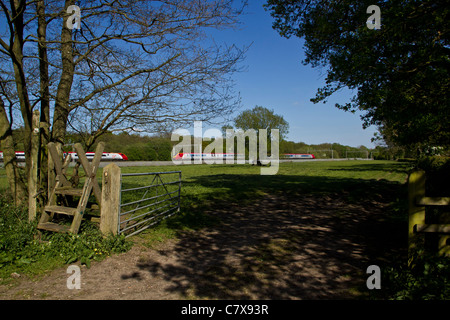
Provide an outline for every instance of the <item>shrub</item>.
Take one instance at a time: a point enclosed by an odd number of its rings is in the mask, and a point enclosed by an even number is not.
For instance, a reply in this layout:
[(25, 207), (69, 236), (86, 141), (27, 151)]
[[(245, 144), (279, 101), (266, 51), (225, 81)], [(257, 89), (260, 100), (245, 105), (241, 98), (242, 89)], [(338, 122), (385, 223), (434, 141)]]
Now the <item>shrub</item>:
[[(437, 255), (436, 251), (437, 245), (437, 237), (433, 237), (435, 244), (434, 249), (429, 245), (424, 248), (420, 248), (410, 253), (410, 260), (408, 265), (398, 266), (393, 266), (386, 268), (383, 276), (384, 288), (382, 295), (384, 299), (419, 300), (450, 300), (450, 258)], [(433, 156), (431, 157), (423, 157), (417, 161), (417, 167), (421, 169), (425, 170), (427, 178), (426, 189), (427, 196), (448, 196), (450, 189), (448, 185), (448, 179), (450, 172), (450, 161), (449, 157)], [(444, 220), (448, 218), (446, 207), (426, 207), (428, 223), (449, 223)], [(427, 240), (433, 240), (430, 236)]]
[(418, 251), (413, 256), (410, 262), (409, 266), (393, 267), (386, 269), (382, 278), (382, 285), (384, 298), (400, 300), (450, 300), (450, 258), (426, 254), (422, 251)]
[(0, 268), (3, 268), (8, 265), (14, 265), (18, 266), (31, 263), (34, 258), (34, 251), (35, 242), (34, 235), (36, 228), (36, 222), (32, 223), (28, 222), (28, 214), (26, 208), (22, 207), (15, 207), (10, 199), (3, 195), (0, 198)]
[(38, 273), (41, 264), (46, 266), (50, 260), (54, 263), (54, 267), (79, 261), (89, 267), (91, 260), (99, 261), (112, 254), (127, 251), (131, 246), (131, 242), (125, 240), (124, 236), (112, 236), (104, 237), (96, 226), (88, 221), (83, 221), (78, 235), (43, 232), (41, 239), (37, 239), (37, 222), (28, 222), (28, 213), (26, 208), (20, 207), (15, 207), (7, 197), (0, 195), (0, 278), (6, 279), (13, 272)]

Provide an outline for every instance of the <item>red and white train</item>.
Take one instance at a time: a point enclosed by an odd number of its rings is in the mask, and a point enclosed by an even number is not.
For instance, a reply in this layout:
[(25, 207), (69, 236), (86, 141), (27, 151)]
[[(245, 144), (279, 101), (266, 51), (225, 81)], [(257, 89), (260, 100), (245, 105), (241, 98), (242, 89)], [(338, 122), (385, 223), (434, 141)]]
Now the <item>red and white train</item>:
[(283, 154), (283, 158), (286, 159), (315, 159), (315, 156), (312, 154), (297, 154), (290, 153), (286, 154)]
[[(175, 160), (179, 160), (183, 159), (188, 160), (203, 159), (201, 160), (224, 159), (239, 159), (241, 160), (245, 158), (242, 154), (228, 153), (178, 153), (172, 158)], [(125, 161), (129, 159), (125, 154), (121, 153), (116, 153), (104, 152), (102, 155), (102, 161)], [(315, 156), (312, 154), (296, 154), (291, 153), (287, 154), (282, 154), (281, 159), (315, 159)], [(16, 157), (18, 161), (25, 161), (25, 156), (24, 152), (18, 151), (16, 153)], [(64, 152), (64, 156), (67, 154), (71, 154), (72, 160), (78, 160), (78, 156), (76, 152)], [(93, 152), (86, 152), (86, 156), (88, 160), (93, 160), (95, 153)], [(3, 152), (0, 151), (0, 162), (4, 161), (3, 160)]]
[[(121, 161), (128, 160), (128, 158), (125, 154), (121, 153), (112, 153), (104, 152), (102, 155), (102, 161)], [(64, 156), (66, 156), (66, 154), (70, 154), (73, 161), (74, 160), (78, 160), (78, 156), (76, 152), (64, 152)], [(86, 157), (88, 160), (92, 160), (95, 156), (95, 152), (86, 152)]]
[[(178, 153), (172, 158), (175, 160), (186, 159), (192, 160), (201, 158), (202, 160), (209, 159), (227, 159), (231, 158), (238, 159), (244, 159), (243, 155), (239, 154), (229, 153)], [(315, 156), (312, 154), (295, 154), (291, 153), (289, 154), (282, 154), (282, 159), (315, 159)]]
[(175, 160), (179, 160), (183, 159), (187, 160), (187, 159), (191, 160), (200, 159), (204, 160), (217, 159), (235, 159), (237, 156), (238, 158), (242, 155), (238, 155), (233, 153), (178, 153), (172, 158)]
[[(121, 153), (112, 153), (104, 152), (102, 155), (102, 161), (121, 161), (128, 160), (128, 158), (125, 154)], [(25, 161), (25, 153), (20, 151), (16, 151), (15, 153), (16, 155), (16, 159), (19, 161)], [(67, 153), (71, 154), (72, 160), (76, 160), (79, 158), (78, 157), (77, 153), (73, 152), (63, 152), (65, 157)], [(86, 156), (88, 160), (92, 160), (94, 157), (95, 153), (93, 152), (86, 152)], [(0, 161), (3, 161), (3, 152), (0, 151)]]
[[(15, 152), (16, 158), (19, 161), (25, 161), (25, 153), (21, 151), (17, 151)], [(3, 162), (4, 158), (3, 153), (4, 152), (0, 151), (0, 162)]]

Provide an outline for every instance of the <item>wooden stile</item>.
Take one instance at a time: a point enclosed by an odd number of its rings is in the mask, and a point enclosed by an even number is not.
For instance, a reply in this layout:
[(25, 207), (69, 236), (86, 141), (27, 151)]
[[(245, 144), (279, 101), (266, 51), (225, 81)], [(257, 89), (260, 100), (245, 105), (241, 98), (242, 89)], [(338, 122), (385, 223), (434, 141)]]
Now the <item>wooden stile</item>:
[[(99, 205), (101, 208), (101, 194), (100, 187), (96, 178), (96, 174), (98, 169), (104, 148), (104, 143), (102, 142), (97, 146), (92, 164), (89, 162), (80, 144), (75, 145), (78, 156), (86, 174), (85, 182), (82, 189), (74, 188), (66, 176), (66, 171), (71, 160), (70, 154), (68, 154), (62, 163), (60, 159), (59, 154), (54, 143), (49, 143), (48, 148), (51, 159), (52, 167), (55, 171), (55, 180), (53, 184), (50, 180), (48, 185), (52, 185), (48, 203), (45, 207), (38, 225), (38, 229), (46, 230), (56, 232), (68, 232), (77, 234), (85, 213), (89, 198), (93, 191)], [(75, 196), (79, 197), (78, 203), (77, 207), (69, 207), (62, 205), (57, 205), (56, 198), (57, 195), (68, 196)], [(74, 217), (70, 226), (63, 226), (56, 223), (52, 222), (55, 214), (62, 214)], [(52, 175), (49, 172), (49, 177)]]

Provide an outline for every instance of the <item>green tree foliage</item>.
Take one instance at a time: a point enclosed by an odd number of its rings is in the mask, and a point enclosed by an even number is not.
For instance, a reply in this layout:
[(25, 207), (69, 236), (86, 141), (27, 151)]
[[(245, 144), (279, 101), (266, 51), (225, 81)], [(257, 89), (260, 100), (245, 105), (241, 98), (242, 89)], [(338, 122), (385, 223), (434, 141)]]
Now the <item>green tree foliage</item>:
[(253, 129), (257, 131), (257, 133), (259, 129), (267, 129), (270, 136), (270, 129), (279, 129), (280, 139), (281, 140), (285, 139), (289, 131), (289, 124), (282, 116), (275, 114), (273, 110), (270, 110), (261, 106), (256, 106), (250, 110), (246, 110), (242, 112), (234, 119), (234, 123), (235, 127), (241, 129), (246, 130)]
[[(105, 142), (105, 152), (118, 152), (123, 153), (132, 161), (170, 161), (171, 159), (172, 143), (169, 136), (169, 138), (162, 136), (143, 136), (136, 134), (130, 134), (126, 132), (115, 134), (108, 132), (99, 138), (98, 142), (90, 148), (95, 150), (97, 143), (102, 141)], [(83, 144), (86, 142), (84, 138), (89, 136), (88, 134), (84, 135), (79, 133), (68, 133), (66, 137), (70, 144), (64, 147), (65, 151), (71, 151), (70, 143), (73, 143), (79, 142)]]
[[(343, 87), (347, 87), (354, 90), (355, 94), (349, 103), (335, 106), (343, 110), (350, 111), (363, 110), (363, 126), (377, 125), (385, 129), (381, 132), (389, 135), (388, 139), (398, 145), (412, 147), (421, 151), (437, 146), (450, 147), (450, 107), (449, 103), (450, 83), (449, 71), (450, 67), (449, 50), (450, 31), (448, 17), (450, 10), (447, 2), (442, 0), (404, 1), (386, 1), (375, 3), (371, 1), (293, 1), (269, 0), (265, 6), (275, 20), (273, 26), (283, 37), (294, 36), (304, 38), (306, 59), (302, 63), (327, 68), (326, 85), (318, 90), (313, 102), (325, 102), (329, 96)], [(375, 30), (367, 28), (366, 22), (370, 15), (366, 11), (369, 5), (377, 4), (381, 11), (381, 29)]]
[[(376, 155), (380, 152), (378, 149), (371, 150), (364, 146), (354, 147), (337, 143), (307, 144), (303, 142), (281, 141), (280, 144), (280, 153), (305, 153), (314, 154), (315, 157), (319, 159), (328, 159), (335, 158), (333, 159), (344, 158), (365, 158)], [(381, 160), (386, 158), (380, 157)]]

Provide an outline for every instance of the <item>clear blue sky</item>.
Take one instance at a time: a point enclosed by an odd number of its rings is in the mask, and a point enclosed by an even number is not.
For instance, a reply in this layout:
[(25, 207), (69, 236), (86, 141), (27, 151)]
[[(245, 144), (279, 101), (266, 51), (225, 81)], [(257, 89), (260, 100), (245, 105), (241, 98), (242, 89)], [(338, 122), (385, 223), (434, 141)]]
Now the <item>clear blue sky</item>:
[(309, 66), (304, 66), (301, 62), (304, 57), (302, 44), (304, 40), (294, 37), (288, 39), (282, 38), (272, 27), (273, 18), (262, 7), (263, 1), (251, 0), (245, 13), (241, 18), (242, 24), (238, 30), (226, 30), (215, 33), (215, 41), (223, 41), (229, 44), (234, 43), (239, 46), (247, 45), (253, 43), (246, 55), (246, 59), (243, 64), (247, 67), (245, 71), (235, 75), (236, 83), (235, 90), (239, 92), (242, 98), (243, 110), (253, 108), (256, 104), (274, 110), (275, 113), (283, 116), (290, 126), (288, 140), (310, 144), (329, 143), (338, 143), (355, 147), (361, 145), (369, 147), (375, 147), (370, 141), (377, 129), (373, 127), (362, 130), (362, 121), (359, 114), (354, 114), (337, 109), (334, 105), (338, 102), (342, 103), (349, 102), (351, 96), (349, 90), (344, 90), (332, 96), (327, 103), (312, 104), (309, 99), (315, 96), (317, 88), (324, 86), (325, 70), (315, 69)]

